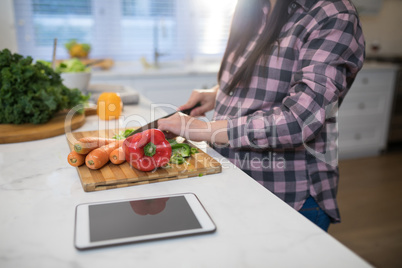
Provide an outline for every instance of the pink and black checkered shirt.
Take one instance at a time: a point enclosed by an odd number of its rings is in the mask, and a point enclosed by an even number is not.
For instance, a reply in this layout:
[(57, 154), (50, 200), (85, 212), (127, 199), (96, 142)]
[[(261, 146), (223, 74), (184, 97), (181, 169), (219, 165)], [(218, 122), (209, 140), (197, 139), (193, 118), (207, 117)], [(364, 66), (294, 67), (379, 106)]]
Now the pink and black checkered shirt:
[[(334, 222), (340, 222), (340, 217), (336, 199), (339, 176), (337, 158), (337, 140), (336, 111), (352, 84), (356, 75), (363, 65), (365, 44), (361, 26), (354, 6), (347, 0), (294, 0), (288, 8), (289, 19), (282, 29), (277, 43), (266, 64), (262, 59), (256, 65), (250, 84), (245, 86), (240, 84), (230, 93), (225, 88), (233, 75), (253, 48), (258, 36), (251, 40), (243, 56), (233, 63), (233, 53), (229, 58), (219, 85), (214, 116), (214, 120), (228, 120), (229, 144), (222, 146), (214, 145), (215, 149), (269, 190), (297, 210), (301, 208), (307, 198), (311, 195)], [(263, 21), (260, 31), (265, 27), (270, 27)], [(266, 15), (269, 9), (264, 9)]]

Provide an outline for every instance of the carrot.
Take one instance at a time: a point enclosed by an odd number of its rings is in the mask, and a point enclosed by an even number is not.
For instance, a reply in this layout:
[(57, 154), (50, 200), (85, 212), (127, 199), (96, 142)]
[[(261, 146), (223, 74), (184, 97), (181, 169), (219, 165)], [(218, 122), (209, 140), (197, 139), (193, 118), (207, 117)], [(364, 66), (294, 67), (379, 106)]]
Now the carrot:
[(120, 146), (120, 147), (112, 151), (110, 155), (109, 156), (110, 161), (114, 164), (120, 164), (124, 162), (125, 160), (125, 156), (124, 151), (122, 146)]
[(88, 168), (93, 169), (98, 169), (104, 166), (109, 160), (109, 156), (111, 152), (115, 149), (123, 145), (124, 140), (118, 140), (120, 141), (113, 142), (95, 149), (88, 154), (85, 159), (85, 162)]
[(67, 158), (68, 162), (71, 166), (75, 166), (76, 167), (80, 166), (85, 163), (85, 155), (79, 154), (77, 152), (73, 151), (71, 151), (68, 156)]
[(74, 149), (77, 153), (82, 154), (87, 154), (91, 151), (102, 146), (116, 141), (115, 139), (111, 139), (96, 137), (86, 137), (79, 139), (74, 145)]

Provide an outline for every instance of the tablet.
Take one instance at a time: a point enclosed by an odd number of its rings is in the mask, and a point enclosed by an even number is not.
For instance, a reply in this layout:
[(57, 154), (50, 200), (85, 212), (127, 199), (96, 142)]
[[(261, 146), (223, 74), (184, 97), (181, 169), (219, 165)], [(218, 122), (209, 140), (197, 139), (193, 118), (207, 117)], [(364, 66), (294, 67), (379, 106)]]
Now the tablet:
[(184, 194), (179, 194), (136, 199), (81, 204), (76, 207), (75, 232), (74, 239), (75, 247), (80, 250), (129, 243), (191, 235), (214, 232), (217, 228), (198, 199), (195, 194), (189, 193)]

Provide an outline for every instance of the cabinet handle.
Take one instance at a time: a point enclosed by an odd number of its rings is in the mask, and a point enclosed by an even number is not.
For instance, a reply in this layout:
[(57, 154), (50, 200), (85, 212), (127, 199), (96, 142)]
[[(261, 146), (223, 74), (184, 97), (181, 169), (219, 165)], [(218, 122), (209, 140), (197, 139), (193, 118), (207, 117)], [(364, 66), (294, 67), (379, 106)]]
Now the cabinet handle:
[(366, 103), (362, 102), (358, 104), (358, 108), (361, 110), (365, 109), (365, 104)]

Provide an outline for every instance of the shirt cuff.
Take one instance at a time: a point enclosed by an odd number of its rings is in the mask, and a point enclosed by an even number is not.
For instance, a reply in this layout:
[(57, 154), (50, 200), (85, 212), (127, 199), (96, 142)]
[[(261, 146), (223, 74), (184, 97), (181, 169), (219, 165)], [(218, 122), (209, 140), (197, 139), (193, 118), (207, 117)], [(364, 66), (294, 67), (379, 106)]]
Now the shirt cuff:
[(266, 123), (266, 119), (263, 115), (259, 114), (255, 114), (253, 115), (245, 116), (228, 120), (228, 133), (229, 143), (230, 147), (236, 148), (247, 147), (251, 147), (259, 149), (268, 147), (267, 127)]

